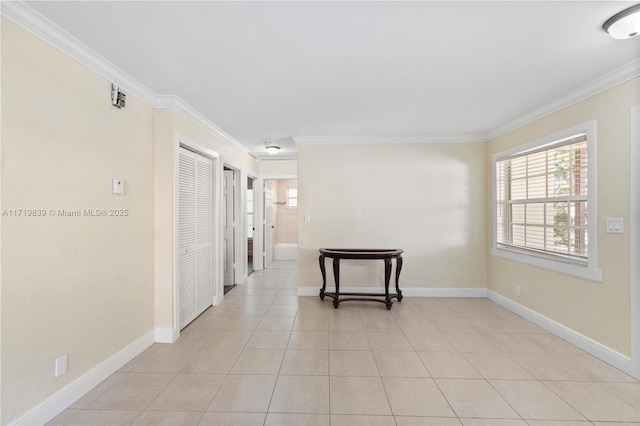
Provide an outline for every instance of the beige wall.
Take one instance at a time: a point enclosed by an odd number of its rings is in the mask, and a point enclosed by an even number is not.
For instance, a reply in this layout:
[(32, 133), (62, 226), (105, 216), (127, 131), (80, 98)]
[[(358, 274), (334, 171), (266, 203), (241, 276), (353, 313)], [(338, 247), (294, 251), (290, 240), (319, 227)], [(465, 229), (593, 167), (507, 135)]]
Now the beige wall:
[[(128, 209), (128, 217), (2, 217), (2, 336), (1, 359), (2, 425), (13, 420), (150, 331), (173, 328), (173, 212), (174, 168), (177, 133), (220, 155), (221, 162), (239, 170), (241, 190), (245, 191), (247, 174), (258, 176), (257, 162), (242, 149), (179, 113), (171, 110), (156, 110), (128, 94), (126, 109), (112, 108), (110, 101), (110, 82), (10, 22), (2, 19), (2, 209)], [(58, 379), (53, 378), (54, 359), (68, 353), (69, 372)], [(112, 178), (125, 180), (125, 196), (111, 195)], [(246, 256), (241, 256), (239, 269), (246, 272)], [(241, 196), (241, 217), (246, 217), (246, 203)]]
[[(630, 81), (484, 144), (459, 143), (432, 144), (300, 145), (299, 160), (256, 161), (233, 144), (172, 110), (155, 110), (129, 94), (125, 110), (110, 106), (110, 82), (2, 18), (1, 110), (2, 209), (128, 209), (128, 217), (2, 217), (1, 350), (1, 424), (8, 423), (148, 332), (173, 326), (173, 193), (176, 132), (220, 154), (223, 162), (239, 170), (243, 190), (247, 175), (266, 177), (299, 176), (299, 274), (301, 287), (320, 286), (317, 258), (319, 247), (398, 247), (405, 250), (405, 264), (401, 279), (402, 287), (489, 288), (624, 354), (630, 353), (629, 234), (604, 234), (604, 217), (624, 217), (629, 224), (629, 108), (639, 102), (639, 79)], [(598, 148), (598, 250), (603, 282), (595, 283), (489, 255), (491, 154), (592, 119), (597, 120)], [(376, 286), (381, 268), (376, 263), (347, 263), (344, 268), (343, 285)], [(69, 373), (54, 380), (53, 359), (69, 354)], [(125, 196), (111, 195), (111, 179), (124, 179)], [(521, 285), (522, 297), (513, 298), (513, 285)], [(311, 214), (311, 223), (303, 223), (304, 214)], [(240, 216), (245, 218), (244, 196)]]
[(154, 150), (155, 166), (154, 170), (155, 182), (155, 254), (156, 255), (154, 297), (155, 327), (162, 329), (172, 329), (175, 324), (174, 301), (173, 236), (174, 210), (174, 169), (177, 141), (176, 136), (184, 137), (206, 150), (210, 150), (220, 155), (222, 163), (239, 171), (239, 183), (241, 192), (239, 216), (241, 223), (237, 224), (241, 234), (239, 251), (244, 254), (238, 257), (236, 268), (239, 273), (236, 281), (241, 283), (246, 275), (247, 268), (246, 243), (246, 192), (248, 175), (257, 176), (259, 166), (254, 158), (217, 134), (201, 126), (182, 114), (171, 110), (155, 110), (155, 145)]
[[(288, 244), (297, 243), (298, 222), (297, 215), (298, 211), (297, 207), (290, 207), (287, 200), (287, 191), (291, 188), (297, 188), (297, 180), (289, 179), (283, 180), (273, 181), (277, 183), (276, 200), (277, 204), (276, 215), (277, 216), (275, 234), (275, 242)], [(286, 203), (288, 204), (279, 204), (281, 203)]]
[(297, 160), (259, 160), (259, 177), (268, 179), (269, 178), (292, 178), (297, 176)]
[[(604, 232), (605, 217), (622, 217), (628, 225), (630, 218), (630, 107), (639, 103), (639, 79), (636, 78), (493, 140), (488, 143), (487, 169), (491, 170), (491, 155), (495, 153), (545, 136), (590, 120), (596, 120), (597, 147), (597, 217), (589, 218), (598, 222), (598, 265), (602, 272), (603, 282), (594, 282), (489, 255), (488, 270), (488, 288), (626, 355), (630, 355), (630, 242), (628, 228), (626, 234), (609, 234)], [(521, 286), (521, 297), (514, 297), (514, 285)], [(491, 194), (490, 173), (486, 193)]]
[[(2, 417), (0, 424), (8, 423), (123, 348), (153, 329), (153, 109), (128, 95), (126, 109), (112, 108), (110, 101), (110, 82), (3, 18), (2, 25), (2, 209), (129, 209), (126, 217), (2, 217)], [(68, 353), (68, 374), (54, 380), (54, 359)], [(125, 196), (111, 195), (112, 178), (125, 180)]]
[(239, 234), (239, 246), (237, 247), (236, 284), (244, 282), (247, 275), (247, 211), (246, 200), (247, 176), (257, 176), (259, 172), (257, 160), (233, 143), (206, 129), (178, 112), (172, 111), (173, 119), (173, 128), (176, 133), (186, 137), (199, 145), (219, 153), (224, 166), (229, 166), (238, 172), (236, 185), (239, 185), (239, 206), (237, 227)]
[[(486, 236), (485, 145), (481, 143), (445, 143), (441, 144), (383, 144), (299, 145), (298, 172), (299, 206), (299, 233), (298, 238), (299, 286), (316, 287), (322, 283), (318, 265), (318, 248), (325, 247), (369, 248), (399, 248), (405, 251), (400, 287), (463, 288), (486, 286)], [(382, 265), (371, 262), (344, 262), (340, 282), (345, 286), (377, 286)], [(304, 214), (311, 214), (311, 223), (304, 223)]]

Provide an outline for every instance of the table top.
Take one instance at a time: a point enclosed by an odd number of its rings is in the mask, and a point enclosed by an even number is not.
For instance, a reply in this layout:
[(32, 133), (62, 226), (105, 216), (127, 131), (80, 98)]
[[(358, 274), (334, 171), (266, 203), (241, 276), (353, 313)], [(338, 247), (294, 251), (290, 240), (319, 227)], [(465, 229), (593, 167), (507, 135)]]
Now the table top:
[(331, 258), (348, 259), (379, 259), (396, 258), (401, 257), (403, 250), (399, 249), (364, 249), (342, 248), (322, 248), (318, 250), (323, 256)]

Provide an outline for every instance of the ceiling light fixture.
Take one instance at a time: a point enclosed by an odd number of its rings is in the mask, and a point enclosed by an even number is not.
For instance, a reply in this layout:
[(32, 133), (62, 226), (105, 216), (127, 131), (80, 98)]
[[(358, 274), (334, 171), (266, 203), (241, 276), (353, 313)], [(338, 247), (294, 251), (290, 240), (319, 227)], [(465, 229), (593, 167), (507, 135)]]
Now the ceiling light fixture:
[(265, 145), (267, 153), (271, 155), (275, 155), (279, 153), (280, 147), (276, 145), (269, 141), (265, 142)]
[(640, 34), (640, 4), (637, 4), (622, 11), (609, 18), (602, 26), (603, 30), (610, 34), (614, 39), (626, 39), (635, 37)]

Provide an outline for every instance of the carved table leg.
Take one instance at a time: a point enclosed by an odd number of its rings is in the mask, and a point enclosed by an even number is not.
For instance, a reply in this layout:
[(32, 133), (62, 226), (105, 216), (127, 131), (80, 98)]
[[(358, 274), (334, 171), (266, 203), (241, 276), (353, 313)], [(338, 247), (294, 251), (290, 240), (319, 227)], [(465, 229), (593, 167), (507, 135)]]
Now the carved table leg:
[(338, 258), (334, 258), (333, 263), (333, 268), (335, 283), (335, 297), (333, 302), (334, 308), (338, 309), (339, 303), (339, 281), (340, 259)]
[(398, 256), (396, 260), (396, 278), (395, 282), (396, 286), (396, 291), (398, 295), (397, 299), (399, 302), (403, 299), (402, 293), (399, 287), (399, 279), (400, 273), (402, 268), (403, 260), (401, 256)]
[(323, 282), (322, 289), (321, 287), (319, 295), (322, 301), (325, 297), (326, 284), (326, 280), (325, 261), (325, 256), (320, 254), (319, 259), (319, 264), (322, 276)]
[(389, 287), (391, 275), (391, 269), (392, 267), (390, 258), (386, 258), (384, 262), (385, 262), (385, 303), (387, 310), (390, 310), (392, 305), (391, 299), (389, 293)]

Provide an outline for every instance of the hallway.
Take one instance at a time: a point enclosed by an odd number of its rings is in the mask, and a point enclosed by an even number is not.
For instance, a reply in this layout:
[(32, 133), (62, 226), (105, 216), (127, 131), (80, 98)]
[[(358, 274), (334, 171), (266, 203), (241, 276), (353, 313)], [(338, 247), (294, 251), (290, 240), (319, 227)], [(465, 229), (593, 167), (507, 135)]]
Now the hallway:
[(486, 299), (406, 298), (387, 312), (382, 304), (351, 302), (334, 309), (330, 301), (312, 297), (297, 297), (297, 275), (295, 261), (277, 261), (267, 270), (253, 272), (247, 284), (234, 287), (220, 306), (210, 308), (184, 330), (175, 344), (155, 344), (48, 424), (247, 425), (585, 425), (638, 424), (640, 420), (640, 385), (637, 381)]

